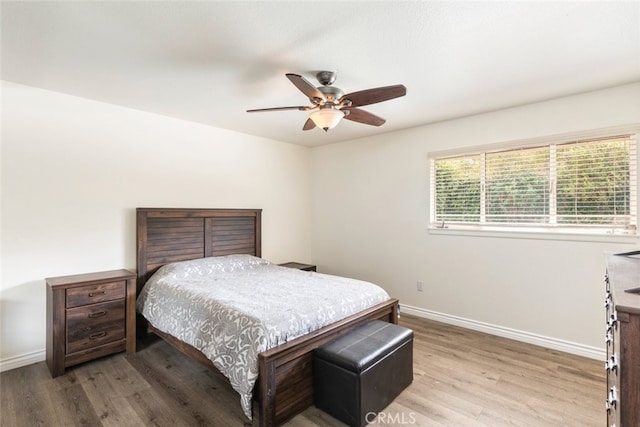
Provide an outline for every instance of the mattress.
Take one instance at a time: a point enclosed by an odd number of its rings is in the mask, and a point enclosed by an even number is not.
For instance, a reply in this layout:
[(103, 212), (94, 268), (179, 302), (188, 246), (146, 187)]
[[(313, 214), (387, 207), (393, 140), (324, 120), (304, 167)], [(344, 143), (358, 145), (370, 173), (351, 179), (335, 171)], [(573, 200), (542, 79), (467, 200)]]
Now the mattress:
[(251, 405), (253, 388), (258, 376), (258, 354), (269, 349), (311, 332), (389, 299), (389, 295), (380, 287), (369, 282), (279, 266), (264, 259), (248, 255), (230, 255), (167, 264), (159, 269), (144, 286), (137, 300), (137, 309), (154, 327), (200, 350), (230, 382), (233, 389), (239, 393), (242, 410), (248, 418), (252, 418)]

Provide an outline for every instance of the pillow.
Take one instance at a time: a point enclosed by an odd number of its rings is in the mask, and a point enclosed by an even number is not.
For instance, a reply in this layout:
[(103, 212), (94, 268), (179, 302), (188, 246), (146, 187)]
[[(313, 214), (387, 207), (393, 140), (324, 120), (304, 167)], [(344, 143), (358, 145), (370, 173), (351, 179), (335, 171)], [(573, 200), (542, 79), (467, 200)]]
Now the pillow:
[(271, 265), (271, 262), (261, 258), (245, 254), (236, 254), (224, 256), (209, 257), (171, 263), (162, 267), (154, 274), (162, 277), (171, 276), (177, 278), (191, 278), (197, 276), (204, 277), (215, 273), (236, 271), (252, 269), (264, 265)]
[(229, 272), (250, 269), (265, 265), (271, 264), (270, 262), (264, 259), (250, 255), (244, 254), (235, 254), (237, 255), (232, 255), (213, 257), (209, 257), (193, 261), (200, 261), (200, 263), (196, 262), (204, 270), (204, 274), (208, 274), (216, 272)]

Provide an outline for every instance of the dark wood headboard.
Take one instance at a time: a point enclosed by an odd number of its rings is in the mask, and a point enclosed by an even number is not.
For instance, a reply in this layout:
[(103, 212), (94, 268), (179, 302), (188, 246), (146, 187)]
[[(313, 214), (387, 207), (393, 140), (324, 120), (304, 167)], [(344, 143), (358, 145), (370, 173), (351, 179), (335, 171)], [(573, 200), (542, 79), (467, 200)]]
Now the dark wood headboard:
[(212, 256), (218, 256), (234, 254), (248, 254), (261, 257), (261, 209), (193, 209), (171, 208), (137, 208), (137, 288), (138, 292), (154, 272), (164, 264)]

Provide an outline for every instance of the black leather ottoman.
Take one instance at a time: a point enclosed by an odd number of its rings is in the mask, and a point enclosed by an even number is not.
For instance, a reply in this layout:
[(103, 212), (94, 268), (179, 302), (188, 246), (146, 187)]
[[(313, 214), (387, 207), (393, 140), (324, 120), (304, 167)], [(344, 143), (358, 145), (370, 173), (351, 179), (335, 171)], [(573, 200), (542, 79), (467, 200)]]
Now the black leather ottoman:
[(314, 355), (314, 396), (315, 406), (351, 426), (360, 427), (375, 419), (375, 415), (382, 410), (398, 396), (413, 380), (413, 331), (404, 327), (376, 320), (369, 322), (315, 350)]

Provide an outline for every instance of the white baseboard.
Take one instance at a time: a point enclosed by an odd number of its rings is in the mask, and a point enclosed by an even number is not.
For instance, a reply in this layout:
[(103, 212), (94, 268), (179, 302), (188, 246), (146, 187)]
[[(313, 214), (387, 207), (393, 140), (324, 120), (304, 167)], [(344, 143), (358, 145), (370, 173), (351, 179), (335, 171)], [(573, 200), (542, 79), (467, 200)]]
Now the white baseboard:
[[(483, 332), (552, 349), (603, 361), (607, 358), (605, 350), (593, 347), (512, 329), (434, 311), (402, 304), (400, 312), (436, 321)], [(41, 350), (0, 360), (0, 372), (6, 371), (46, 360), (46, 350)]]
[(2, 372), (10, 370), (24, 366), (43, 361), (46, 359), (46, 354), (45, 350), (42, 350), (11, 357), (4, 359), (0, 360), (0, 372)]
[(402, 313), (413, 315), (424, 318), (486, 333), (544, 347), (594, 359), (604, 361), (606, 358), (606, 353), (604, 349), (589, 346), (539, 335), (473, 320), (425, 309), (402, 304), (400, 304)]

